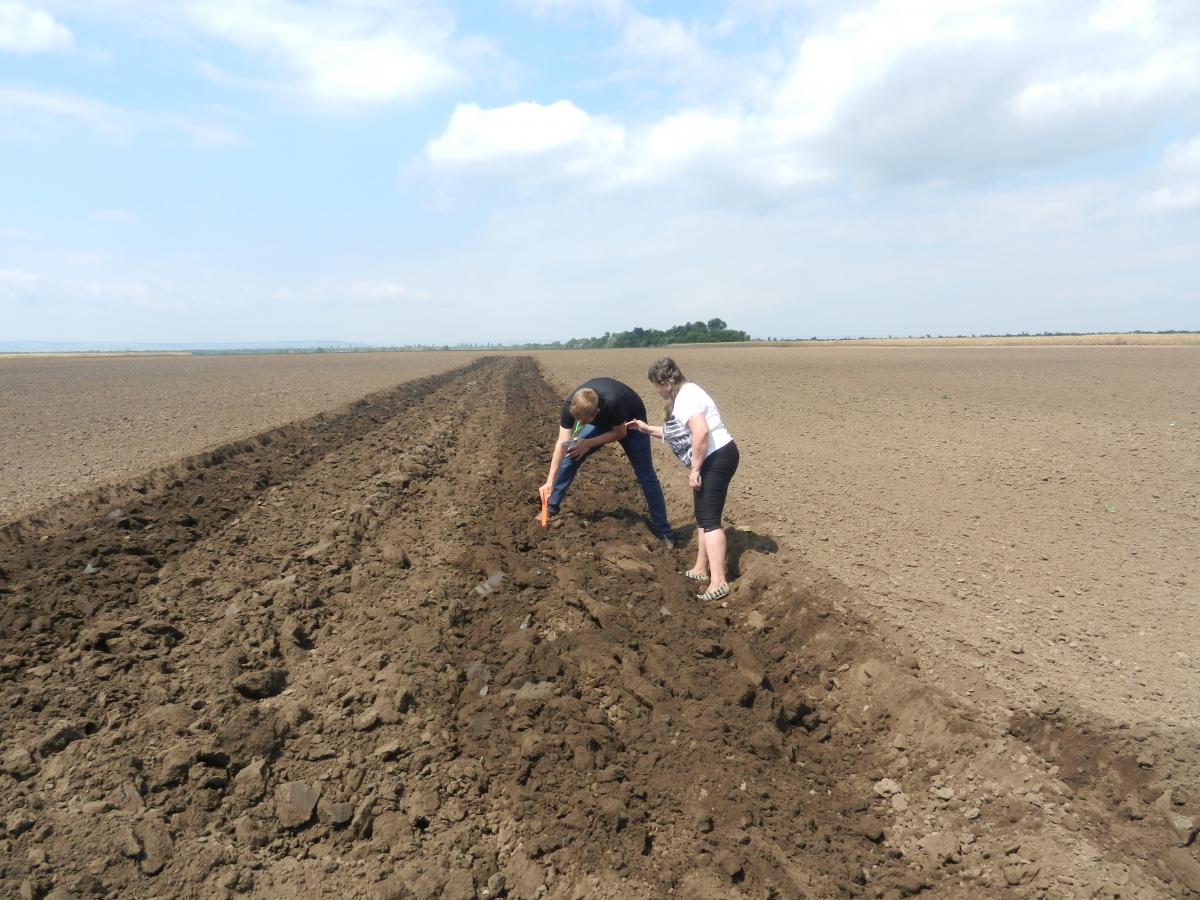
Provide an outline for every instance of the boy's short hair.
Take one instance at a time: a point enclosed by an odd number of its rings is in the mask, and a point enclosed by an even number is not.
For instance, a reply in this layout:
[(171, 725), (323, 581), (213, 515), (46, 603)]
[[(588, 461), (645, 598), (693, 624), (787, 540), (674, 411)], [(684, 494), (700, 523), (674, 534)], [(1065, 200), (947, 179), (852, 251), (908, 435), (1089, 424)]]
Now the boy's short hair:
[(599, 398), (595, 391), (589, 388), (582, 388), (573, 395), (570, 405), (570, 414), (578, 421), (583, 422), (595, 418), (599, 410)]

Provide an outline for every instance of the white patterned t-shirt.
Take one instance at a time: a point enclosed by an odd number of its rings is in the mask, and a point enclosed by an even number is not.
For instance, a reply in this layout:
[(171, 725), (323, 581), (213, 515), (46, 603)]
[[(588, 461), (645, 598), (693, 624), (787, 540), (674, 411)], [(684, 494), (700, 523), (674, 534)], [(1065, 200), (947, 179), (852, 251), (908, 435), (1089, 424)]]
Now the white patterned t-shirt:
[(703, 414), (709, 429), (705, 458), (733, 440), (722, 420), (719, 411), (711, 397), (699, 386), (690, 382), (683, 385), (676, 396), (672, 409), (672, 414), (663, 424), (663, 438), (673, 453), (684, 466), (690, 467), (692, 462), (692, 435), (687, 423), (695, 414)]

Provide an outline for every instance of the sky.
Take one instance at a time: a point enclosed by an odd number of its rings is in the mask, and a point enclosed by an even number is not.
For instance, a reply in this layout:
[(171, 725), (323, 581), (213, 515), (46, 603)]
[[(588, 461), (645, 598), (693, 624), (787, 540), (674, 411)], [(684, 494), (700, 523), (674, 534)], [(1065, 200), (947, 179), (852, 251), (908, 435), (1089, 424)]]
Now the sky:
[(371, 344), (550, 341), (719, 317), (759, 338), (1200, 329), (1200, 4), (1192, 0), (696, 0), (681, 3), (621, 0), (0, 0), (0, 341), (227, 341), (340, 340)]

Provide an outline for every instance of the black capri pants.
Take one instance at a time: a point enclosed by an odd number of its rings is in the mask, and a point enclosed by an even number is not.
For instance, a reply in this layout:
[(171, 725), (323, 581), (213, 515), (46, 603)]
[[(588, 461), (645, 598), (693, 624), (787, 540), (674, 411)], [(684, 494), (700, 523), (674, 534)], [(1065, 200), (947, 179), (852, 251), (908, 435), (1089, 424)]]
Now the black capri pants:
[(740, 456), (736, 443), (731, 441), (704, 459), (700, 471), (701, 489), (693, 491), (695, 516), (699, 528), (705, 532), (721, 529), (721, 518), (727, 495), (729, 484), (738, 467)]

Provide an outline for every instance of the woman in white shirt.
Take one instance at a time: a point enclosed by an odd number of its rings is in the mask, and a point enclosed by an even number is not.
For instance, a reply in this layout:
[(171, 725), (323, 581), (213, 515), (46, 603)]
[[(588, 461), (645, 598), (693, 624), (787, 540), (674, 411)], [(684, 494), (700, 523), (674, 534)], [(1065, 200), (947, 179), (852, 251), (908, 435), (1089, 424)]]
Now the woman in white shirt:
[(698, 554), (694, 567), (684, 574), (696, 581), (708, 581), (708, 588), (697, 597), (702, 600), (720, 600), (729, 594), (726, 572), (726, 539), (720, 523), (730, 481), (738, 466), (740, 451), (726, 428), (714, 401), (702, 388), (686, 379), (672, 358), (663, 357), (650, 366), (648, 376), (656, 391), (665, 401), (665, 421), (662, 427), (652, 426), (638, 419), (627, 423), (627, 428), (663, 438), (679, 461), (690, 469), (689, 483), (694, 493), (694, 506), (698, 529)]

